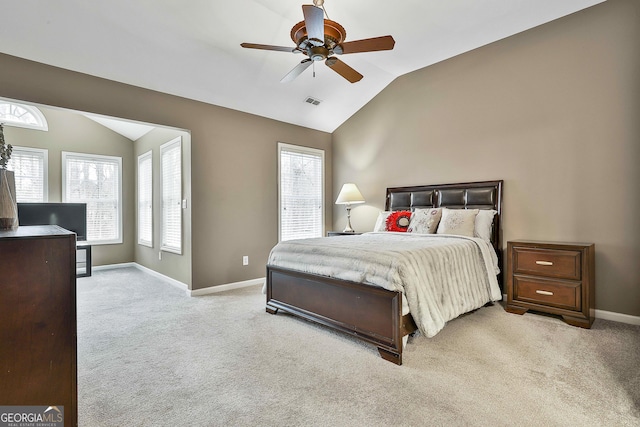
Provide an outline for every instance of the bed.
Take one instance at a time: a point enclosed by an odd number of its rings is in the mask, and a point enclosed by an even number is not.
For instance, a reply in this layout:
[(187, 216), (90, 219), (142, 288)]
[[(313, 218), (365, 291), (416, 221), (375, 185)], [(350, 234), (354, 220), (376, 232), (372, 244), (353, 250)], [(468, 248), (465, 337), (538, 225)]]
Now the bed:
[[(415, 319), (403, 306), (404, 297), (402, 292), (352, 280), (346, 280), (267, 263), (265, 288), (266, 298), (266, 311), (274, 315), (280, 310), (348, 334), (378, 346), (379, 356), (401, 366), (405, 337), (418, 329)], [(385, 211), (414, 211), (418, 209), (436, 208), (494, 210), (493, 222), (488, 239), (495, 252), (498, 268), (502, 272), (501, 228), (500, 223), (501, 215), (502, 181), (484, 181), (479, 182), (387, 188)], [(325, 243), (335, 245), (337, 237), (325, 237)], [(498, 273), (495, 280), (502, 285), (502, 273)], [(342, 239), (356, 239), (349, 235)], [(366, 239), (375, 239), (374, 235)]]

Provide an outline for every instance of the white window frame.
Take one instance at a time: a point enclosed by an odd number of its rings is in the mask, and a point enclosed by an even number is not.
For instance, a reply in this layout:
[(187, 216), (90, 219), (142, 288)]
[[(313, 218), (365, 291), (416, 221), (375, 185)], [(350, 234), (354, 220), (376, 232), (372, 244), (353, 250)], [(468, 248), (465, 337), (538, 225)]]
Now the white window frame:
[(301, 146), (278, 142), (278, 241), (282, 241), (282, 201), (281, 178), (282, 174), (281, 161), (281, 155), (283, 151), (296, 152), (303, 154), (315, 155), (320, 157), (322, 162), (321, 171), (321, 235), (316, 237), (322, 237), (325, 233), (325, 152), (324, 150)]
[(67, 192), (67, 161), (70, 159), (81, 159), (88, 162), (93, 161), (110, 162), (116, 165), (118, 170), (117, 207), (117, 213), (116, 218), (118, 223), (116, 226), (116, 237), (112, 239), (89, 240), (89, 223), (87, 223), (87, 244), (92, 245), (115, 244), (119, 244), (123, 243), (123, 223), (122, 216), (123, 206), (122, 189), (123, 185), (122, 180), (122, 158), (115, 156), (69, 152), (62, 151), (62, 202), (87, 203), (87, 216), (89, 216), (90, 207), (89, 204), (92, 200), (69, 199)]
[[(183, 237), (182, 224), (182, 175), (182, 138), (179, 136), (160, 146), (160, 186), (161, 208), (161, 241), (160, 250), (177, 254), (182, 254)], [(178, 199), (179, 207), (179, 226), (177, 231), (179, 232), (179, 244), (177, 245), (167, 242), (168, 232), (166, 225), (166, 213), (165, 208), (166, 204), (165, 195), (165, 154), (171, 152), (177, 148), (179, 155), (178, 164), (180, 168), (179, 191)], [(173, 198), (176, 198), (174, 193)]]
[(36, 123), (34, 124), (21, 121), (9, 116), (2, 114), (2, 109), (0, 109), (0, 122), (7, 126), (21, 127), (24, 128), (44, 131), (48, 131), (48, 123), (43, 113), (34, 105), (22, 102), (18, 102), (4, 98), (0, 98), (0, 106), (5, 105), (9, 105), (10, 107), (15, 107), (23, 109), (35, 119)]
[[(153, 161), (152, 150), (138, 156), (137, 183), (137, 210), (136, 214), (137, 218), (137, 224), (138, 244), (144, 246), (153, 247)], [(150, 227), (150, 230), (142, 230), (141, 223), (142, 215), (146, 213), (148, 216), (148, 223)], [(149, 200), (141, 199), (141, 195), (146, 193), (142, 187), (145, 182), (148, 186), (147, 190), (149, 196)], [(147, 169), (143, 169), (143, 165), (146, 162), (150, 162), (150, 167), (148, 170), (148, 179), (141, 175)], [(150, 236), (150, 239), (145, 239), (143, 235), (143, 231), (147, 231)], [(142, 206), (144, 202), (147, 206)]]
[(13, 146), (12, 157), (9, 161), (7, 169), (15, 171), (16, 188), (16, 193), (19, 193), (18, 182), (21, 178), (20, 171), (15, 170), (15, 158), (21, 155), (25, 155), (37, 157), (42, 161), (42, 177), (41, 197), (37, 200), (20, 200), (20, 194), (16, 194), (17, 203), (24, 202), (48, 202), (48, 149), (43, 149), (17, 146)]

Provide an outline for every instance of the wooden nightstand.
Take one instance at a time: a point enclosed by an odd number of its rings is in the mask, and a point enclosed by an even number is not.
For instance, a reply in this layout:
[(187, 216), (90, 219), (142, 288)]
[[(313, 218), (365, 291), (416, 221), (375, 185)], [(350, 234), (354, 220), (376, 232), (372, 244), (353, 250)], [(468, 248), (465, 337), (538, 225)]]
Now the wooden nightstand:
[(363, 233), (359, 232), (351, 232), (333, 231), (328, 231), (327, 234), (328, 237), (338, 236), (345, 235), (359, 235)]
[(507, 301), (506, 310), (511, 313), (523, 314), (529, 310), (561, 315), (566, 323), (585, 328), (590, 328), (594, 320), (595, 304), (595, 244), (541, 242), (535, 241), (508, 241), (507, 246)]

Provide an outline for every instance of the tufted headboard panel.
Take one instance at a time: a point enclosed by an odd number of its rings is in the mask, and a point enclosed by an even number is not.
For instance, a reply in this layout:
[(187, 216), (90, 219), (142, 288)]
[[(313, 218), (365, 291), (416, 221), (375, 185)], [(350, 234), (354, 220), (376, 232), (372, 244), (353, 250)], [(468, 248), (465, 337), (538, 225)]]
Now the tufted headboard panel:
[(501, 205), (503, 181), (488, 181), (452, 184), (443, 184), (387, 188), (385, 211), (412, 210), (419, 208), (445, 207), (453, 209), (495, 209), (497, 213), (494, 218), (491, 241), (498, 255), (500, 267), (502, 271), (501, 217), (502, 213)]

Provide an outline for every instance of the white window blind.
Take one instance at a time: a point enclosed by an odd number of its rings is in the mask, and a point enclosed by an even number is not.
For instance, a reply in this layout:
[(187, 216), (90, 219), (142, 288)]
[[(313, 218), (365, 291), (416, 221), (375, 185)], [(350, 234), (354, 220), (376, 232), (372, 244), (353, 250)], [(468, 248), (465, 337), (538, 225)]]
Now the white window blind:
[(162, 238), (161, 249), (170, 252), (182, 254), (182, 210), (181, 201), (182, 197), (181, 156), (181, 136), (164, 144), (160, 147), (161, 163), (161, 183), (162, 205), (162, 221), (161, 234)]
[(13, 170), (15, 175), (16, 195), (17, 202), (46, 202), (48, 198), (48, 150), (14, 146), (11, 158), (8, 163), (8, 169)]
[(122, 190), (121, 186), (122, 176), (122, 159), (119, 157), (62, 152), (63, 180), (63, 202), (87, 203), (87, 242), (92, 244), (122, 243)]
[(324, 151), (315, 149), (279, 143), (278, 147), (279, 155), (279, 219), (280, 241), (295, 239), (318, 237), (323, 236), (324, 212)]
[(146, 246), (153, 247), (153, 206), (152, 193), (153, 189), (152, 174), (152, 151), (143, 154), (138, 157), (138, 190), (137, 194), (138, 200), (138, 210), (137, 214), (138, 220), (137, 224), (138, 228), (138, 244)]

